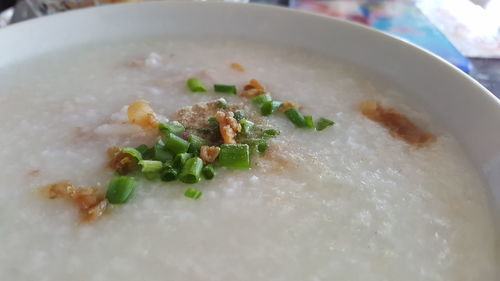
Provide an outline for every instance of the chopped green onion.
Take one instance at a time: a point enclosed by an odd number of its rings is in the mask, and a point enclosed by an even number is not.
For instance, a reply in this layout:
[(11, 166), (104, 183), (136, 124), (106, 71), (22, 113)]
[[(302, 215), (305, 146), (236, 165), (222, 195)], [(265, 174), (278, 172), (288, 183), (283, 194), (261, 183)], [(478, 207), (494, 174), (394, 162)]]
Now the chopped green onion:
[(218, 161), (221, 166), (225, 166), (230, 168), (239, 169), (246, 169), (250, 168), (249, 146), (246, 144), (221, 144), (221, 149), (218, 157)]
[(310, 116), (304, 116), (304, 119), (306, 123), (306, 126), (304, 127), (314, 129), (315, 127), (313, 120), (313, 117), (309, 115)]
[(190, 144), (188, 151), (196, 155), (199, 154), (201, 146), (208, 145), (208, 141), (200, 137), (191, 134), (188, 138), (188, 141)]
[(228, 108), (228, 104), (226, 100), (223, 98), (221, 98), (217, 100), (218, 102), (217, 106), (219, 107), (217, 108), (226, 109)]
[(133, 193), (136, 187), (136, 183), (134, 178), (123, 176), (119, 176), (121, 177), (116, 177), (111, 180), (108, 186), (106, 197), (110, 204), (121, 204), (126, 203)]
[(306, 121), (303, 115), (295, 108), (291, 108), (287, 110), (284, 113), (289, 120), (297, 127), (302, 128), (306, 127)]
[(218, 84), (214, 84), (214, 91), (220, 93), (232, 94), (236, 94), (237, 92), (236, 86), (234, 85), (228, 85)]
[(178, 175), (178, 170), (174, 168), (170, 167), (165, 167), (162, 171), (160, 176), (161, 180), (167, 182), (176, 180)]
[(203, 161), (201, 158), (197, 157), (193, 157), (193, 158), (188, 159), (185, 163), (179, 175), (179, 180), (185, 183), (193, 184), (198, 182), (200, 178), (201, 172), (203, 165)]
[(199, 79), (195, 78), (191, 78), (187, 80), (187, 87), (193, 92), (206, 92), (206, 89), (202, 82)]
[(260, 109), (260, 111), (263, 116), (267, 116), (272, 114), (273, 113), (281, 106), (282, 102), (276, 101), (269, 101), (264, 103), (263, 103)]
[(155, 173), (159, 172), (162, 168), (163, 167), (163, 163), (161, 161), (151, 160), (141, 160), (139, 163), (142, 167), (141, 173)]
[(216, 174), (215, 170), (213, 166), (214, 165), (208, 164), (202, 168), (202, 173), (205, 179), (209, 180), (214, 178)]
[(147, 180), (152, 181), (153, 181), (159, 178), (160, 177), (160, 173), (159, 172), (156, 172), (152, 173), (143, 173), (143, 175)]
[(240, 110), (236, 110), (235, 112), (234, 110), (234, 118), (238, 121), (239, 121), (246, 118), (246, 113), (244, 111)]
[(134, 148), (128, 147), (121, 149), (122, 154), (123, 153), (125, 153), (130, 155), (136, 159), (137, 161), (141, 161), (142, 159), (142, 155), (139, 151)]
[(217, 126), (218, 127), (219, 125), (217, 119), (215, 117), (212, 117), (208, 118), (208, 120), (209, 124), (213, 126)]
[(318, 119), (317, 124), (316, 126), (318, 131), (319, 131), (323, 130), (334, 125), (335, 123), (331, 120), (322, 117)]
[(165, 146), (164, 142), (160, 139), (153, 147), (153, 160), (158, 160), (162, 162), (165, 162), (173, 159), (173, 156), (169, 151), (165, 150)]
[(189, 159), (193, 157), (193, 154), (189, 153), (181, 153), (175, 156), (173, 163), (173, 167), (178, 168), (176, 169), (181, 169), (185, 164), (185, 162)]
[(144, 155), (147, 151), (149, 149), (147, 145), (143, 144), (140, 145), (135, 148), (140, 154)]
[(189, 142), (179, 137), (172, 133), (168, 133), (168, 138), (165, 143), (165, 148), (169, 150), (171, 152), (175, 154), (184, 153), (188, 151), (190, 144)]
[(160, 123), (158, 128), (160, 132), (164, 135), (168, 135), (170, 133), (174, 133), (172, 134), (178, 135), (182, 134), (185, 130), (184, 126), (180, 123), (176, 121), (173, 122), (161, 123)]
[(163, 162), (165, 162), (173, 159), (173, 155), (170, 152), (160, 148), (154, 147), (154, 153), (153, 160), (157, 160)]
[(239, 120), (239, 122), (241, 125), (241, 133), (244, 135), (248, 135), (252, 130), (254, 126), (254, 123), (246, 119), (241, 119), (243, 120)]
[(213, 129), (209, 129), (199, 128), (200, 129), (195, 129), (195, 131), (201, 134), (205, 134), (205, 135), (213, 133), (214, 130)]
[(194, 199), (198, 199), (202, 196), (202, 192), (196, 189), (193, 188), (189, 188), (185, 191), (184, 196), (186, 197)]
[(278, 130), (272, 129), (268, 129), (263, 131), (262, 137), (266, 139), (275, 137), (280, 134), (280, 131)]
[(267, 102), (272, 101), (272, 98), (270, 94), (266, 93), (267, 94), (264, 94), (257, 96), (251, 99), (254, 104), (260, 105)]
[(261, 154), (265, 152), (267, 150), (268, 146), (267, 141), (264, 139), (247, 139), (242, 142), (249, 145), (252, 151), (255, 151)]

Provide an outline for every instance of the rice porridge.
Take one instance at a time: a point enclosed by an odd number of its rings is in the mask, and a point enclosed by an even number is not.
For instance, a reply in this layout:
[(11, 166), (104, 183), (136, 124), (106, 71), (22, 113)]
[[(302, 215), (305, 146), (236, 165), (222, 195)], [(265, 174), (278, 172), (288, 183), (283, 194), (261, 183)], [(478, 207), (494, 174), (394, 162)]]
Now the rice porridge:
[[(0, 71), (1, 150), (0, 237), (0, 280), (277, 280), (498, 280), (498, 233), (486, 189), (478, 173), (465, 157), (456, 140), (394, 85), (334, 60), (302, 50), (240, 40), (175, 38), (98, 46), (52, 54)], [(266, 155), (252, 155), (252, 169), (240, 170), (218, 168), (216, 177), (191, 185), (179, 181), (165, 182), (137, 177), (137, 188), (126, 204), (114, 205), (99, 219), (86, 223), (79, 220), (79, 210), (69, 200), (49, 200), (38, 193), (39, 187), (66, 180), (79, 187), (106, 187), (115, 174), (108, 167), (107, 149), (113, 146), (131, 147), (154, 144), (153, 133), (127, 121), (127, 105), (145, 99), (161, 120), (175, 120), (175, 114), (181, 108), (224, 98), (232, 105), (242, 104), (250, 111), (257, 108), (243, 96), (213, 93), (212, 84), (235, 84), (239, 90), (253, 78), (261, 82), (276, 100), (296, 102), (304, 113), (333, 120), (336, 125), (321, 131), (298, 129), (281, 112), (265, 117), (264, 124), (282, 132), (270, 140)], [(395, 108), (436, 138), (430, 143), (419, 148), (391, 135), (387, 129), (360, 113), (359, 104), (364, 100), (376, 100), (388, 108)], [(185, 86), (189, 77), (198, 77), (207, 87), (207, 93), (193, 93)], [(183, 194), (189, 186), (204, 193), (197, 201)]]

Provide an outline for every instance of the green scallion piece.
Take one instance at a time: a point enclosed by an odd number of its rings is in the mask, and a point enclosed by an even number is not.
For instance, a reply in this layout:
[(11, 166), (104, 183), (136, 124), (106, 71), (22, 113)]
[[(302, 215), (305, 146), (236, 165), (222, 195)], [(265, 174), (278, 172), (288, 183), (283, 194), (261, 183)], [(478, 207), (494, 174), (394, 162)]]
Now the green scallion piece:
[(332, 126), (336, 123), (335, 122), (331, 120), (322, 117), (318, 119), (316, 126), (317, 130), (320, 131)]
[(198, 155), (200, 151), (200, 148), (205, 145), (208, 145), (208, 141), (200, 137), (191, 134), (188, 138), (188, 141), (190, 144), (188, 151), (193, 154)]
[(202, 196), (202, 192), (196, 189), (193, 188), (189, 188), (185, 191), (184, 196), (186, 197), (194, 199), (198, 199)]
[(216, 127), (214, 126), (218, 127), (219, 125), (217, 119), (215, 117), (212, 117), (208, 118), (208, 121), (210, 125)]
[(239, 120), (239, 122), (241, 125), (241, 132), (243, 135), (247, 135), (252, 131), (254, 127), (254, 123), (246, 119), (241, 119), (243, 120)]
[(106, 196), (107, 200), (112, 204), (121, 204), (126, 203), (134, 192), (136, 185), (135, 179), (131, 177), (121, 176), (120, 177), (116, 177), (112, 179), (108, 185)]
[(140, 154), (141, 152), (141, 155), (143, 155), (148, 151), (149, 147), (147, 145), (143, 144), (140, 145), (135, 148)]
[(260, 109), (260, 113), (264, 116), (268, 116), (277, 111), (280, 106), (281, 106), (282, 102), (276, 101), (269, 101), (264, 103), (263, 103)]
[(304, 127), (308, 128), (315, 129), (315, 126), (313, 121), (313, 117), (309, 115), (310, 116), (304, 116), (304, 119), (306, 123), (306, 126)]
[(185, 183), (193, 184), (198, 182), (200, 178), (201, 174), (201, 171), (203, 167), (203, 160), (198, 157), (194, 157), (187, 160), (181, 170), (181, 171), (179, 175), (179, 180)]
[(306, 121), (303, 115), (295, 108), (291, 108), (287, 110), (284, 113), (289, 120), (297, 127), (302, 128), (306, 127)]
[(238, 121), (239, 121), (246, 118), (246, 113), (244, 111), (240, 110), (236, 110), (235, 112), (234, 110), (234, 118)]
[(167, 182), (176, 180), (178, 176), (178, 172), (179, 173), (177, 169), (170, 167), (165, 167), (162, 171), (160, 177), (161, 180)]
[(143, 152), (141, 152), (142, 156), (142, 159), (151, 160), (153, 158), (154, 154), (154, 145), (153, 147), (149, 148)]
[(235, 94), (237, 93), (237, 89), (235, 85), (234, 85), (215, 84), (214, 85), (214, 91), (218, 93)]
[(185, 130), (184, 126), (180, 123), (176, 121), (172, 122), (162, 123), (160, 123), (158, 127), (159, 131), (164, 135), (166, 136), (170, 133), (172, 133), (176, 135), (181, 135)]
[(168, 136), (167, 140), (165, 142), (165, 148), (174, 154), (184, 153), (188, 151), (190, 144), (189, 142), (183, 139), (172, 133), (169, 133)]
[(267, 139), (275, 137), (280, 134), (280, 131), (275, 129), (268, 129), (263, 131), (262, 136), (263, 138)]
[(226, 109), (228, 108), (228, 104), (226, 100), (223, 98), (221, 98), (217, 100), (218, 102), (217, 106), (219, 107), (217, 108)]
[(180, 153), (179, 155), (178, 153), (174, 159), (173, 163), (173, 167), (174, 167), (178, 169), (182, 169), (182, 168), (187, 160), (193, 157), (193, 154), (189, 153)]
[(159, 172), (155, 172), (153, 173), (144, 173), (142, 174), (147, 180), (152, 181), (156, 180), (160, 177), (160, 173)]
[(136, 159), (137, 161), (141, 161), (143, 158), (142, 159), (142, 154), (137, 150), (135, 148), (127, 147), (121, 150), (122, 153), (125, 153), (130, 155)]
[(267, 150), (268, 146), (267, 141), (264, 139), (247, 139), (242, 142), (249, 145), (252, 152), (255, 151), (261, 154), (262, 154)]
[(270, 94), (266, 93), (267, 94), (264, 94), (257, 96), (253, 98), (252, 99), (252, 103), (259, 105), (263, 104), (267, 102), (272, 101), (272, 98)]
[(207, 164), (209, 165), (205, 165), (202, 169), (202, 173), (205, 179), (209, 180), (214, 178), (216, 174), (215, 169), (212, 164)]
[(187, 80), (187, 86), (191, 91), (192, 92), (206, 92), (206, 89), (202, 82), (199, 79), (195, 78), (191, 78)]
[(153, 154), (152, 158), (153, 160), (157, 160), (163, 162), (165, 162), (173, 159), (173, 155), (168, 151), (166, 150), (164, 142), (161, 140), (159, 140), (153, 147)]
[(249, 146), (246, 144), (224, 144), (220, 146), (221, 149), (218, 158), (218, 163), (222, 166), (235, 169), (249, 169), (250, 165)]
[(142, 160), (138, 162), (140, 163), (138, 164), (142, 166), (142, 168), (141, 172), (146, 174), (147, 173), (154, 173), (161, 172), (159, 171), (163, 168), (163, 164), (161, 161), (151, 160)]

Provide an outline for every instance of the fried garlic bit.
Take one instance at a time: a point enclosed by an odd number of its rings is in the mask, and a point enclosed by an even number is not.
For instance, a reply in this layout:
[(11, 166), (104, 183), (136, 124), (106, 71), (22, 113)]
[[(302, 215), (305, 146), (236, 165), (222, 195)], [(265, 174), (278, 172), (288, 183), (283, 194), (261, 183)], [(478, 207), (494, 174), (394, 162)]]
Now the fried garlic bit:
[(300, 109), (300, 105), (298, 103), (294, 102), (285, 102), (280, 106), (279, 110), (283, 112), (289, 109), (293, 108)]
[(128, 119), (130, 123), (138, 125), (145, 129), (156, 129), (158, 126), (158, 119), (152, 108), (150, 107), (149, 102), (142, 100), (132, 103), (128, 108)]
[(240, 72), (244, 72), (245, 70), (243, 66), (241, 64), (237, 63), (232, 63), (231, 66), (232, 69), (237, 71)]
[(266, 89), (265, 88), (260, 82), (255, 79), (253, 79), (249, 81), (249, 84), (245, 85), (242, 94), (241, 92), (241, 96), (249, 98), (251, 98), (267, 93)]
[(200, 158), (206, 163), (213, 163), (217, 158), (220, 152), (220, 147), (214, 146), (201, 146), (200, 151)]
[(360, 110), (363, 115), (387, 128), (392, 136), (399, 138), (412, 145), (419, 147), (435, 141), (436, 137), (428, 132), (425, 131), (417, 126), (405, 116), (394, 109), (391, 108), (387, 109), (383, 108), (378, 101), (372, 100), (366, 100), (361, 102), (360, 106)]
[(218, 111), (215, 116), (215, 117), (218, 122), (219, 126), (219, 130), (225, 144), (236, 144), (235, 138), (237, 133), (241, 131), (241, 126), (238, 122), (234, 117), (234, 112), (228, 112)]
[(122, 152), (122, 148), (117, 146), (113, 146), (108, 149), (107, 152), (109, 160), (108, 167), (117, 172), (121, 175), (124, 175), (132, 171), (137, 167), (138, 163), (137, 159), (131, 155), (127, 153)]
[(103, 215), (108, 206), (108, 202), (103, 193), (98, 187), (80, 188), (75, 187), (70, 181), (62, 181), (39, 188), (41, 193), (49, 199), (56, 199), (61, 198), (71, 200), (80, 210), (81, 221), (86, 222), (95, 220)]

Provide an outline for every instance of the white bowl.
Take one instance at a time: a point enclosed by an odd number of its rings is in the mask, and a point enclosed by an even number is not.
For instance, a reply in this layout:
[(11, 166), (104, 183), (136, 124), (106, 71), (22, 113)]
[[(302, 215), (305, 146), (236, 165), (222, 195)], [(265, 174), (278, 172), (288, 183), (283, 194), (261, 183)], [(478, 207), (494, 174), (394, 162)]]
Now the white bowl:
[(445, 61), (415, 46), (363, 26), (332, 18), (300, 12), (294, 10), (254, 4), (149, 2), (107, 6), (64, 13), (21, 23), (0, 30), (0, 68), (49, 52), (74, 46), (92, 43), (101, 43), (120, 40), (136, 40), (140, 38), (176, 33), (191, 34), (223, 34), (227, 36), (241, 37), (306, 48), (326, 55), (332, 56), (383, 76), (401, 86), (403, 90), (424, 105), (428, 111), (458, 138), (469, 157), (482, 172), (492, 192), (495, 207), (500, 208), (500, 101), (483, 87), (465, 74)]

